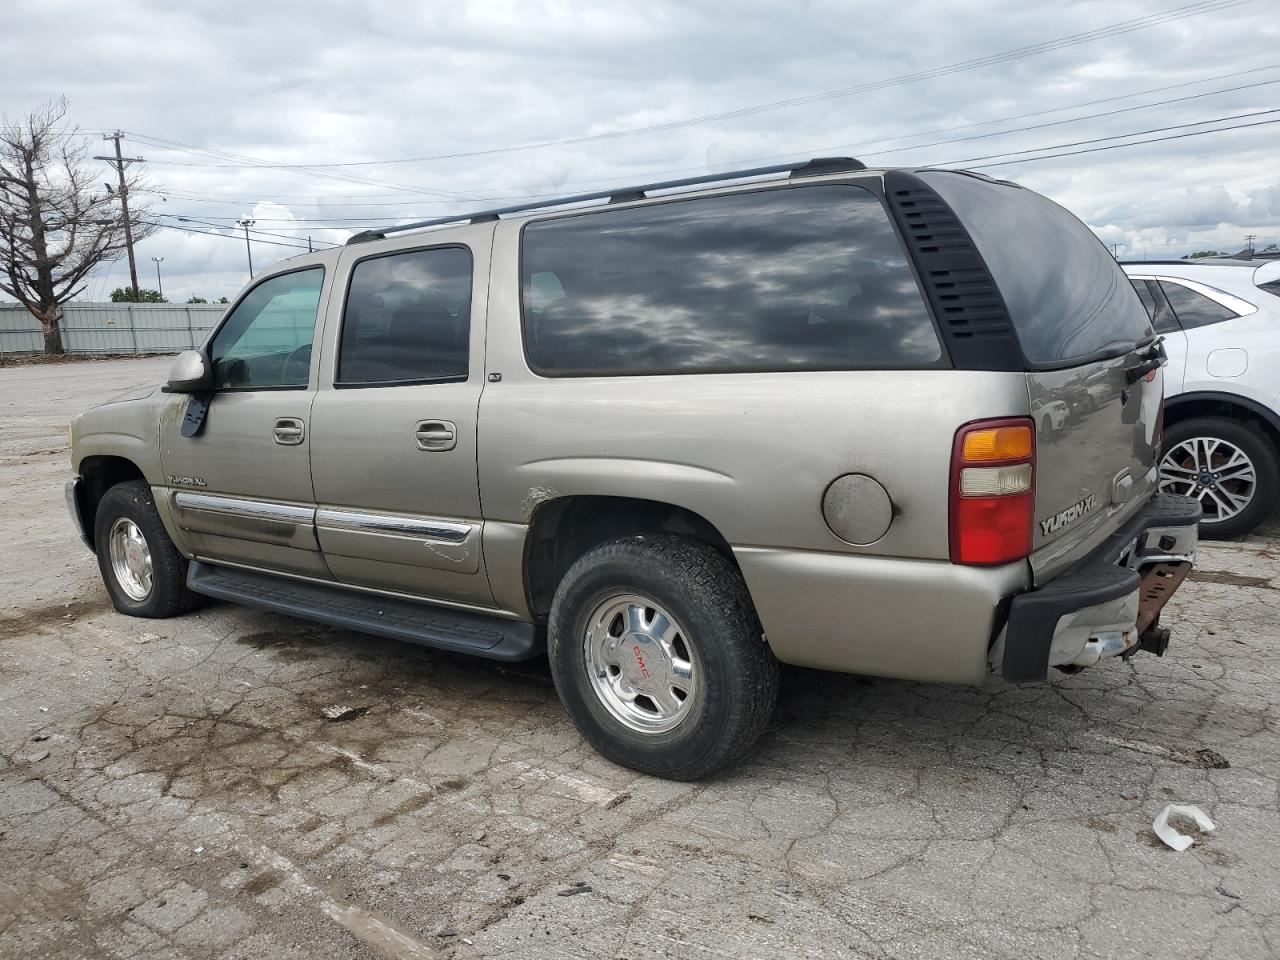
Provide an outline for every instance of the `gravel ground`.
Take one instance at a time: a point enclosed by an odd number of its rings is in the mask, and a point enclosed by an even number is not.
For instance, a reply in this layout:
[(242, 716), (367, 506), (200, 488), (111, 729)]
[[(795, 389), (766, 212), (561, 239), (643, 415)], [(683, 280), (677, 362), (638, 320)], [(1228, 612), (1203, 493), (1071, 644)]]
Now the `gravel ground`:
[[(160, 380), (167, 362), (152, 359), (0, 369), (0, 824), (0, 954), (17, 958), (590, 957), (1251, 958), (1280, 952), (1280, 522), (1241, 542), (1204, 546), (1198, 569), (1167, 609), (1175, 639), (1165, 659), (1144, 655), (1038, 685), (958, 688), (788, 670), (776, 720), (752, 761), (707, 784), (673, 784), (636, 775), (594, 756), (566, 721), (543, 663), (512, 669), (224, 605), (168, 622), (117, 616), (64, 512), (65, 425), (71, 414), (134, 383)], [(1200, 804), (1218, 826), (1183, 854), (1161, 846), (1150, 824), (1168, 801)], [(352, 706), (355, 716), (334, 723), (320, 713), (329, 704)]]

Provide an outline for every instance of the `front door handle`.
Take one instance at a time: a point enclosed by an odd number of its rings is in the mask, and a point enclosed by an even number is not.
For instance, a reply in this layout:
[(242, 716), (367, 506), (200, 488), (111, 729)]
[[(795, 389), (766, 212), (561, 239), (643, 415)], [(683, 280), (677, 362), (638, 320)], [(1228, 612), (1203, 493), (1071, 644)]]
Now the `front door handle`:
[(273, 438), (275, 443), (281, 445), (299, 445), (303, 442), (305, 434), (303, 422), (296, 418), (281, 418), (276, 420), (273, 429)]
[(415, 429), (415, 437), (418, 449), (426, 451), (446, 451), (456, 448), (457, 434), (455, 423), (449, 421), (437, 420), (424, 420), (417, 423)]

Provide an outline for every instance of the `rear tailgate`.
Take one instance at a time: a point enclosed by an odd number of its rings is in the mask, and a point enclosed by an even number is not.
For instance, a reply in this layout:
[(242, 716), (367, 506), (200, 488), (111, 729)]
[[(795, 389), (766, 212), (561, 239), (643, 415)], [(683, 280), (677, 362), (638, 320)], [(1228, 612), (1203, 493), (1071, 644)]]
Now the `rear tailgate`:
[(1155, 336), (1145, 309), (1114, 257), (1084, 224), (1063, 208), (1036, 193), (1008, 183), (956, 172), (928, 171), (919, 174), (959, 216), (998, 287), (1021, 349), (1031, 411), (1037, 427), (1035, 521), (1030, 561), (1036, 583), (1044, 582), (1099, 545), (1156, 491), (1158, 434), (1163, 386), (1162, 370), (1134, 377), (1151, 355)]
[[(1128, 354), (1073, 368), (1027, 374), (1031, 405), (1036, 424), (1037, 462), (1035, 522), (1031, 560), (1035, 581), (1041, 583), (1090, 551), (1151, 497), (1157, 488), (1156, 437), (1163, 386), (1162, 371), (1128, 384), (1125, 370), (1143, 362), (1138, 355)], [(1056, 416), (1044, 415), (1052, 404)], [(1063, 417), (1059, 404), (1068, 408)]]

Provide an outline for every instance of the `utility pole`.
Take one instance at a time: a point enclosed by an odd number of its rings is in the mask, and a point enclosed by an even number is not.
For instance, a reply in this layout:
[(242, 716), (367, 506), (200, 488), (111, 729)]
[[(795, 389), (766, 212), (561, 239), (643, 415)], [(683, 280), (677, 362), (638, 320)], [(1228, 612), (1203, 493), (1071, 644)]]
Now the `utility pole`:
[(243, 218), (237, 221), (237, 225), (241, 226), (244, 230), (245, 236), (250, 279), (252, 279), (254, 274), (252, 262), (251, 250), (249, 234), (249, 228), (255, 224), (256, 220)]
[(1254, 253), (1254, 242), (1256, 239), (1256, 235), (1250, 234), (1245, 236), (1246, 248), (1248, 254), (1251, 258)]
[(308, 253), (313, 252), (312, 239), (309, 234), (307, 238), (308, 248)]
[(134, 302), (139, 301), (139, 291), (131, 222), (128, 205), (128, 187), (125, 176), (125, 170), (131, 163), (144, 162), (142, 157), (126, 158), (122, 156), (121, 141), (125, 135), (118, 129), (114, 134), (104, 135), (103, 140), (114, 140), (115, 156), (95, 156), (94, 159), (105, 161), (112, 165), (118, 175), (118, 186), (114, 191), (108, 184), (108, 193), (112, 192), (120, 199), (130, 273), (131, 287)]
[(150, 257), (156, 265), (156, 269), (158, 292), (161, 300), (163, 303), (163, 289), (161, 280), (160, 265), (164, 259), (163, 257), (154, 257)]

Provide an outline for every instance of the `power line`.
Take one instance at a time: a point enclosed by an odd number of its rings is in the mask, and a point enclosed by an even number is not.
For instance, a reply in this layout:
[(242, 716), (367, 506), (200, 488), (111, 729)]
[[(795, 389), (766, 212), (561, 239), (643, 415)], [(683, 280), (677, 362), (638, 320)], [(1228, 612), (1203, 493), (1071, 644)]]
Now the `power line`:
[[(1280, 122), (1280, 117), (1211, 129), (1189, 131), (1125, 143), (1118, 143), (1087, 147), (1083, 149), (1001, 161), (974, 166), (973, 169), (983, 169), (1013, 164), (1038, 161), (1131, 147), (1153, 143), (1170, 141), (1248, 128), (1272, 125)], [(153, 226), (195, 234), (214, 236), (231, 239), (239, 239), (233, 235), (144, 220)], [(306, 246), (278, 241), (258, 239), (259, 243), (302, 250), (308, 250)], [(1080, 143), (1094, 143), (1126, 137), (1140, 136), (1142, 133), (1131, 133), (1115, 137), (1099, 138), (1093, 141), (1081, 141)], [(1192, 126), (1241, 118), (1235, 116), (1181, 126)], [(1250, 116), (1280, 112), (1278, 109), (1243, 115)], [(1203, 241), (1187, 241), (1188, 246)], [(1055, 148), (1046, 146), (1038, 149), (1045, 150)], [(1170, 246), (1178, 241), (1165, 241)], [(1144, 245), (1158, 245), (1155, 241)], [(936, 166), (946, 166), (951, 164), (937, 164)]]
[[(259, 223), (306, 224), (296, 229), (317, 229), (319, 225), (327, 223), (368, 222), (384, 222), (386, 218), (375, 216), (357, 217), (308, 218), (304, 217), (278, 218), (270, 218), (254, 217), (255, 221)], [(200, 217), (210, 220), (235, 222), (240, 217), (205, 214), (200, 215), (163, 213), (158, 216), (170, 217), (185, 221), (204, 222)], [(289, 229), (289, 227), (276, 227), (272, 229)], [(222, 224), (210, 223), (211, 226), (221, 226)], [(411, 215), (404, 215), (407, 220)]]
[[(876, 139), (811, 149), (819, 154), (842, 149), (853, 149), (922, 136), (928, 136), (1018, 120), (1028, 119), (1069, 110), (1099, 105), (1151, 94), (1164, 92), (1216, 81), (1231, 79), (1269, 70), (1280, 69), (1280, 64), (1271, 64), (1245, 70), (1211, 76), (1164, 86), (1044, 109), (990, 120), (978, 121), (945, 127), (881, 137)], [(766, 161), (777, 157), (760, 157), (744, 161), (750, 163)]]
[[(1274, 84), (1280, 80), (1269, 80), (1210, 91), (1046, 123), (996, 131), (980, 135), (898, 147), (866, 154), (858, 148), (877, 144), (1025, 119), (1157, 93), (1224, 79), (1228, 79), (1280, 68), (1280, 63), (1103, 98), (1055, 107), (1012, 116), (922, 131), (900, 133), (871, 140), (831, 146), (804, 148), (785, 154), (748, 158), (734, 161), (735, 166), (783, 160), (793, 157), (819, 155), (842, 150), (857, 150), (864, 156), (879, 156), (912, 149), (996, 137), (1142, 110)], [(385, 201), (349, 200), (341, 195), (326, 197), (314, 194), (283, 195), (276, 194), (253, 197), (215, 197), (150, 189), (152, 194), (199, 203), (229, 204), (236, 202), (250, 203), (298, 198), (324, 202), (290, 203), (286, 206), (404, 207), (404, 201)], [(540, 196), (553, 197), (559, 193), (533, 194), (507, 194), (466, 198), (474, 202), (535, 199)], [(641, 179), (704, 170), (704, 166), (657, 171), (635, 175)], [(616, 182), (617, 176), (564, 181), (560, 186), (566, 188), (577, 185)], [(332, 217), (311, 219), (318, 221), (350, 221), (361, 218)], [(419, 200), (431, 204), (457, 202), (452, 199)]]
[(1012, 157), (1049, 150), (1095, 144), (1115, 140), (1223, 122), (1277, 113), (1280, 108), (1264, 110), (1160, 127), (1077, 141), (1060, 143), (1016, 151), (1005, 151), (995, 154), (949, 161), (942, 164), (927, 164), (927, 166), (955, 166), (1004, 157)]
[(156, 160), (151, 162), (168, 165), (208, 168), (225, 167), (270, 169), (386, 188), (394, 191), (434, 195), (454, 200), (466, 200), (473, 199), (462, 195), (430, 190), (415, 186), (370, 179), (347, 174), (309, 168), (298, 164), (275, 163), (258, 158), (205, 148), (130, 131), (129, 136), (145, 143), (170, 149), (214, 157), (224, 157), (242, 161), (234, 164), (196, 164), (178, 161)]
[[(141, 222), (160, 228), (179, 231), (189, 233), (220, 237), (239, 241), (240, 238), (236, 235), (219, 233), (211, 231), (179, 226), (172, 224), (145, 220)], [(304, 250), (309, 249), (304, 245), (294, 244), (268, 240), (257, 240), (258, 243)]]
[[(661, 132), (836, 99), (947, 76), (1034, 56), (1250, 3), (1255, 0), (1202, 0), (1161, 13), (1134, 18), (1080, 33), (938, 67), (813, 94), (739, 108), (723, 112), (596, 134), (468, 151), (396, 159), (321, 163), (274, 163), (227, 154), (230, 158), (250, 161), (247, 165), (302, 171), (317, 171), (341, 168), (413, 163), (465, 158), (575, 144), (590, 143), (654, 132)], [(169, 161), (155, 161), (195, 167), (243, 167), (243, 163), (219, 164), (198, 164)], [(132, 135), (145, 140), (140, 133)]]
[(1093, 153), (1159, 142), (1169, 141), (1247, 128), (1271, 125), (1280, 122), (1280, 118), (1217, 128), (1209, 130), (1195, 131), (1127, 143), (1114, 144), (1073, 151), (997, 162), (975, 166), (971, 169), (984, 169), (1006, 165)]
[[(1280, 107), (1266, 110), (1237, 114), (1178, 124), (1127, 132), (1108, 136), (1061, 143), (1051, 144), (1015, 151), (1005, 151), (994, 154), (929, 164), (926, 166), (943, 167), (950, 167), (975, 164), (982, 161), (1036, 154), (1048, 150), (1059, 150), (1072, 147), (1087, 146), (1175, 130), (1184, 130), (1190, 127), (1196, 127), (1259, 116), (1263, 116), (1280, 112)], [(293, 218), (282, 222), (295, 222), (306, 225), (296, 229), (318, 229), (320, 224), (339, 224), (333, 229), (351, 229), (351, 224), (364, 224), (381, 222), (374, 216), (363, 217)], [(1155, 138), (1148, 140), (1136, 141), (1133, 145), (1155, 142), (1173, 138)], [(1019, 161), (1015, 160), (1007, 160), (997, 164), (986, 164), (986, 166), (1002, 165)], [(546, 195), (533, 195), (523, 199), (533, 201)], [(940, 141), (939, 143), (961, 142), (970, 138), (961, 138), (956, 141)], [(214, 220), (233, 218), (204, 215)], [(1238, 129), (1242, 127), (1224, 127), (1223, 130)], [(1054, 154), (1053, 156), (1075, 155), (1073, 154)], [(1050, 157), (1037, 157), (1031, 159), (1049, 159)], [(177, 215), (163, 214), (168, 217)], [(1007, 131), (1012, 133), (1021, 131)], [(981, 164), (975, 168), (982, 168)], [(1120, 144), (1126, 146), (1131, 144)]]
[(893, 148), (864, 155), (869, 156), (883, 156), (888, 154), (937, 146), (991, 138), (1070, 124), (1085, 120), (1096, 119), (1196, 100), (1200, 98), (1241, 91), (1280, 83), (1280, 79), (1274, 79), (1210, 91), (1149, 103), (1120, 108), (1114, 110), (1080, 116), (970, 136)]
[[(240, 226), (243, 218), (233, 217), (213, 217), (209, 219), (202, 219), (175, 214), (162, 213), (155, 216), (177, 219), (186, 222), (192, 222), (216, 228), (230, 228), (226, 225), (212, 222), (210, 220), (231, 220)], [(296, 238), (281, 234), (260, 230), (250, 230), (249, 232), (256, 236), (278, 237), (291, 240)], [(331, 247), (338, 245), (323, 241), (319, 241)], [(315, 226), (299, 228), (300, 229), (316, 229)], [(260, 222), (258, 218), (254, 218), (253, 223)]]

